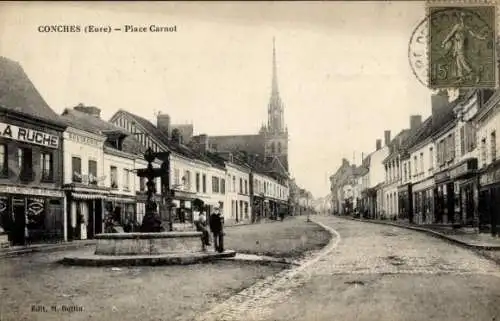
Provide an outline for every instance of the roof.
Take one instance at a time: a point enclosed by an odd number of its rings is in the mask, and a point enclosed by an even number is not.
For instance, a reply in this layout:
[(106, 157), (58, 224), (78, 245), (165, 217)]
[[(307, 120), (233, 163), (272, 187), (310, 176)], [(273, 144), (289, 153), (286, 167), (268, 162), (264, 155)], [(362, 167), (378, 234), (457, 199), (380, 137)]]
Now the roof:
[(394, 137), (389, 144), (389, 154), (384, 160), (384, 162), (394, 157), (399, 154), (403, 147), (404, 142), (409, 136), (412, 132), (412, 130), (408, 129), (404, 129)]
[(43, 120), (57, 124), (61, 124), (59, 116), (56, 112), (52, 110), (40, 94), (19, 63), (4, 57), (0, 57), (0, 106), (10, 110), (14, 111)]
[(432, 116), (429, 116), (419, 127), (414, 130), (414, 134), (413, 135), (409, 135), (408, 139), (404, 141), (401, 147), (401, 149), (402, 149), (406, 150), (411, 148), (424, 140), (431, 135), (432, 126), (433, 122), (432, 120)]
[(63, 112), (60, 117), (62, 121), (63, 121), (68, 125), (75, 128), (96, 134), (101, 135), (107, 136), (111, 133), (126, 136), (131, 135), (127, 131), (111, 123), (89, 114), (75, 110), (70, 108), (66, 108)]
[(216, 161), (199, 153), (185, 145), (176, 143), (169, 139), (164, 133), (148, 120), (142, 117), (124, 110), (120, 109), (119, 111), (135, 121), (140, 125), (151, 135), (158, 140), (163, 144), (171, 151), (186, 157), (192, 159), (200, 160), (205, 162), (216, 166), (218, 165)]

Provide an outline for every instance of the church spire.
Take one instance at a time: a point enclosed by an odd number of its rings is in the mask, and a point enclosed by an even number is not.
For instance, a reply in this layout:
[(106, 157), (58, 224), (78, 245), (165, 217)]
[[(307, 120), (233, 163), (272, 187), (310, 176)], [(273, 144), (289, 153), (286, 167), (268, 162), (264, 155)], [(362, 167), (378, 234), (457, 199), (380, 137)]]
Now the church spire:
[(277, 73), (276, 50), (275, 42), (275, 38), (273, 36), (273, 46), (272, 69), (272, 84), (271, 95), (268, 108), (268, 130), (272, 132), (282, 132), (284, 129), (284, 125), (283, 104), (280, 97), (278, 86)]
[(276, 53), (275, 43), (275, 39), (273, 36), (273, 53), (272, 68), (273, 66), (272, 75), (272, 96), (277, 95), (279, 96), (278, 84), (277, 75)]

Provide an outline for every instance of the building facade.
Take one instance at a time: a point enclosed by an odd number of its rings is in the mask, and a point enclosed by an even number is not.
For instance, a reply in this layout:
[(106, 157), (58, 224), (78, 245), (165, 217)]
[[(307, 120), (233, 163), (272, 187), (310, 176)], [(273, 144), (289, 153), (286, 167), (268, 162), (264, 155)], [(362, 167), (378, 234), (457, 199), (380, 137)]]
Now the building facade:
[(62, 191), (63, 155), (63, 133), (66, 127), (55, 112), (48, 106), (22, 68), (18, 63), (0, 56), (0, 71), (2, 75), (0, 82), (0, 206), (0, 227), (6, 233), (11, 244), (22, 245), (28, 242), (55, 240), (63, 240), (64, 212), (64, 195)]
[(479, 193), (479, 208), (478, 206), (480, 225), (483, 228), (489, 228), (493, 236), (500, 234), (500, 163), (499, 159), (500, 151), (500, 142), (498, 137), (500, 130), (500, 91), (497, 90), (480, 111), (475, 116), (473, 120), (477, 129), (477, 133), (479, 153), (478, 158), (480, 192)]

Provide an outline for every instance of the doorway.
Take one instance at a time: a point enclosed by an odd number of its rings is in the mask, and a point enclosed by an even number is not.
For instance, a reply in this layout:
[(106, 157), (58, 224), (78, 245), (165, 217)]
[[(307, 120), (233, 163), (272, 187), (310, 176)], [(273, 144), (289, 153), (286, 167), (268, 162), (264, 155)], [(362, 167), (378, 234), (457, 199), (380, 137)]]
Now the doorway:
[(12, 211), (14, 219), (12, 233), (13, 245), (25, 245), (26, 243), (25, 233), (26, 225), (26, 208), (25, 199), (13, 198), (13, 204)]

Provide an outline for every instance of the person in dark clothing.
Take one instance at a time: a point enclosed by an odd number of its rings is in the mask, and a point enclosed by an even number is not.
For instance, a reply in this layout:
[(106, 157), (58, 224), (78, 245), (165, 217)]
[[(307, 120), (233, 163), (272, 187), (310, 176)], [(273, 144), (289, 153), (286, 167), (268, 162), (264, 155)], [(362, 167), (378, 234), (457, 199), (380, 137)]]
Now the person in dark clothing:
[(224, 251), (223, 238), (223, 227), (222, 218), (220, 213), (220, 209), (217, 207), (215, 207), (214, 210), (210, 216), (210, 220), (209, 223), (211, 232), (212, 230), (215, 251), (220, 252), (220, 253)]

